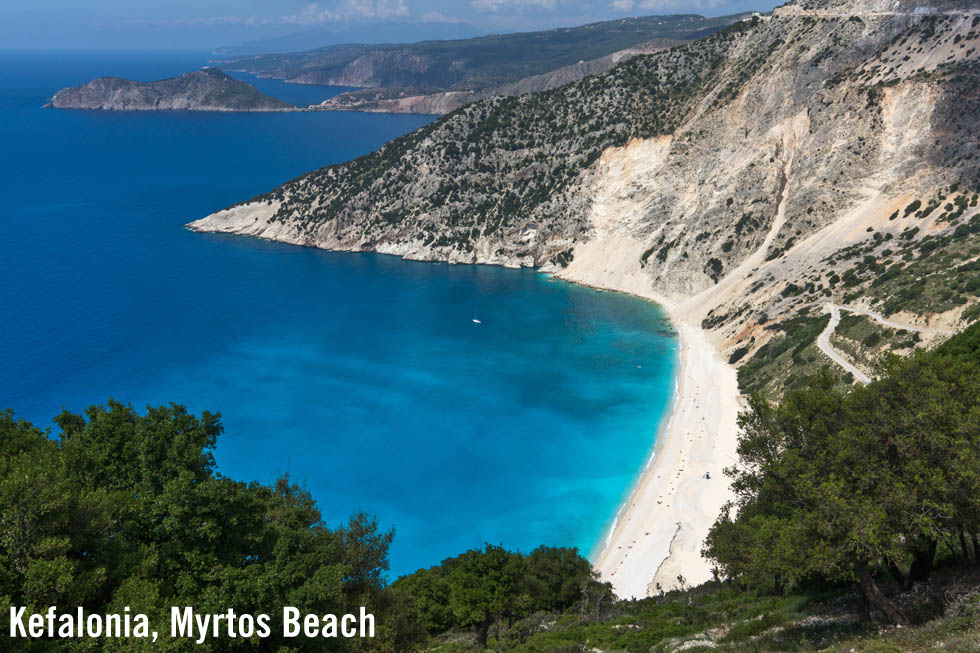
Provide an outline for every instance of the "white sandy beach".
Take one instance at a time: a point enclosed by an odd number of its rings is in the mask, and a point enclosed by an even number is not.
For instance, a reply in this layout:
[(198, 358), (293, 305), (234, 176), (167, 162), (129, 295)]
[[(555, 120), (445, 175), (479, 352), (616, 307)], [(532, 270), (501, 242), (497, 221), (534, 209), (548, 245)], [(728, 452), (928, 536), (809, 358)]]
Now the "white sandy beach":
[[(594, 564), (602, 580), (611, 582), (617, 595), (624, 598), (647, 596), (679, 586), (679, 575), (688, 586), (712, 579), (711, 567), (700, 555), (703, 541), (724, 504), (733, 497), (723, 470), (737, 461), (737, 418), (741, 401), (735, 368), (724, 360), (700, 324), (710, 309), (741, 293), (759, 267), (765, 264), (765, 256), (785, 221), (785, 206), (780, 200), (775, 218), (761, 246), (716, 283), (691, 296), (692, 287), (678, 284), (672, 290), (673, 299), (663, 296), (643, 269), (642, 258), (649, 254), (649, 242), (635, 237), (641, 217), (655, 209), (646, 190), (657, 186), (671, 146), (671, 136), (634, 141), (623, 147), (606, 150), (597, 169), (590, 214), (593, 230), (591, 239), (576, 245), (571, 263), (556, 276), (586, 285), (626, 292), (654, 302), (666, 309), (679, 335), (680, 356), (674, 402), (669, 416), (656, 435), (654, 453), (625, 502)], [(786, 152), (794, 151), (799, 134), (806, 131), (805, 113), (776, 129)]]
[[(758, 258), (753, 256), (717, 285), (681, 302), (672, 301), (656, 293), (636, 262), (640, 260), (645, 245), (615, 233), (598, 231), (599, 237), (577, 246), (574, 262), (555, 276), (584, 285), (624, 292), (652, 301), (666, 310), (679, 336), (679, 355), (674, 402), (660, 429), (652, 423), (650, 433), (653, 454), (621, 508), (611, 531), (594, 561), (594, 567), (621, 598), (641, 598), (657, 593), (657, 582), (664, 591), (678, 586), (678, 575), (683, 575), (686, 585), (702, 583), (712, 578), (710, 566), (700, 555), (703, 540), (725, 504), (733, 496), (723, 469), (735, 463), (738, 432), (736, 418), (741, 406), (735, 367), (726, 363), (699, 324), (708, 309), (744, 280)], [(610, 215), (625, 215), (615, 210)]]
[(735, 370), (721, 359), (700, 328), (676, 321), (680, 342), (680, 358), (677, 373), (677, 389), (671, 412), (658, 434), (653, 456), (619, 513), (616, 523), (594, 565), (603, 580), (611, 582), (617, 595), (623, 598), (640, 598), (657, 593), (657, 583), (665, 590), (678, 586), (678, 575), (682, 575), (688, 585), (704, 582), (712, 577), (710, 566), (700, 555), (703, 539), (731, 494), (723, 469), (736, 461), (738, 392)]

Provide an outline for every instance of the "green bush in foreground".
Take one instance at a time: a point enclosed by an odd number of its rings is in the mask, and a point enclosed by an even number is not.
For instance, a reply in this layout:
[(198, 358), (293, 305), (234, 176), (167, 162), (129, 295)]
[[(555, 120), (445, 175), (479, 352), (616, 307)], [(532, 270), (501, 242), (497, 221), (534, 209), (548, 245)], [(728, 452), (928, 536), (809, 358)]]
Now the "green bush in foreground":
[(610, 603), (613, 599), (610, 587), (595, 581), (590, 563), (579, 555), (575, 549), (540, 547), (527, 555), (507, 551), (500, 547), (487, 545), (484, 550), (472, 550), (429, 569), (420, 570), (395, 582), (391, 587), (408, 595), (422, 618), (423, 627), (433, 636), (454, 629), (475, 628), (477, 643), (485, 645), (492, 626), (498, 640), (503, 629), (536, 613), (559, 613), (581, 604), (587, 611), (591, 606), (600, 611), (603, 602)]
[[(0, 627), (7, 636), (10, 604), (40, 611), (54, 604), (64, 609), (80, 606), (93, 613), (122, 612), (123, 606), (147, 615), (160, 633), (163, 650), (244, 650), (260, 644), (258, 638), (209, 640), (201, 647), (186, 639), (169, 640), (169, 606), (193, 606), (201, 613), (268, 613), (273, 619), (272, 635), (260, 643), (266, 650), (294, 644), (279, 637), (282, 606), (293, 606), (318, 614), (354, 612), (361, 604), (382, 614), (393, 611), (381, 595), (392, 531), (382, 532), (372, 518), (360, 513), (338, 529), (325, 527), (311, 495), (283, 476), (272, 487), (234, 481), (215, 474), (212, 451), (221, 428), (218, 416), (205, 412), (199, 419), (177, 405), (149, 409), (141, 416), (128, 406), (110, 400), (107, 407), (90, 407), (85, 417), (65, 412), (55, 418), (63, 433), (57, 440), (7, 411), (0, 414)], [(33, 643), (37, 650), (133, 650), (141, 645), (156, 649), (148, 640), (73, 640)], [(379, 640), (395, 651), (409, 645), (414, 634), (384, 628), (397, 619), (379, 619)], [(303, 650), (337, 650), (339, 644), (328, 640), (303, 643)], [(18, 640), (18, 649), (32, 650), (29, 641)]]
[(749, 410), (740, 416), (739, 464), (727, 470), (737, 496), (736, 504), (718, 519), (707, 540), (704, 554), (715, 561), (726, 576), (751, 587), (780, 591), (815, 578), (856, 581), (867, 606), (881, 611), (893, 623), (909, 626), (911, 619), (882, 592), (871, 572), (877, 566), (888, 568), (903, 589), (929, 579), (940, 540), (959, 540), (965, 558), (969, 558), (968, 538), (976, 545), (980, 524), (980, 366), (977, 346), (979, 326), (975, 326), (934, 352), (921, 352), (903, 360), (895, 357), (885, 363), (877, 380), (867, 386), (844, 391), (826, 374), (812, 379), (808, 388), (790, 392), (779, 406), (758, 397), (751, 398)]
[[(140, 639), (17, 640), (19, 650), (166, 650), (170, 651), (281, 650), (357, 650), (408, 651), (430, 636), (453, 628), (474, 629), (483, 642), (489, 631), (539, 611), (563, 611), (592, 591), (597, 602), (611, 599), (609, 588), (594, 582), (590, 564), (573, 549), (542, 547), (526, 555), (491, 546), (468, 552), (387, 586), (388, 550), (395, 532), (382, 530), (373, 518), (360, 512), (339, 528), (326, 527), (310, 493), (283, 477), (270, 486), (237, 482), (214, 473), (213, 449), (222, 428), (217, 414), (190, 415), (181, 405), (151, 408), (142, 416), (131, 407), (111, 400), (107, 406), (90, 407), (84, 416), (64, 412), (54, 420), (62, 431), (58, 439), (5, 411), (0, 414), (0, 629), (7, 638), (10, 606), (26, 606), (30, 614), (55, 606), (73, 612), (76, 605), (96, 614), (122, 613), (124, 607), (147, 615), (162, 639), (156, 644)], [(193, 606), (198, 613), (269, 614), (271, 636), (231, 639), (223, 634), (198, 645), (186, 638), (170, 639), (170, 606)], [(284, 605), (317, 615), (357, 613), (361, 605), (377, 617), (375, 639), (289, 639), (282, 637), (281, 615)]]
[[(9, 607), (82, 606), (91, 613), (121, 612), (124, 606), (148, 615), (164, 640), (92, 639), (17, 642), (17, 651), (237, 651), (467, 651), (471, 650), (530, 651), (791, 650), (890, 650), (927, 650), (939, 637), (965, 651), (980, 645), (980, 395), (980, 323), (935, 350), (885, 362), (877, 382), (847, 391), (822, 374), (775, 405), (755, 397), (741, 420), (740, 462), (731, 469), (739, 512), (721, 515), (704, 546), (725, 580), (640, 601), (617, 601), (574, 549), (541, 547), (525, 555), (488, 544), (386, 584), (387, 554), (393, 535), (366, 514), (356, 514), (342, 527), (326, 527), (311, 495), (284, 476), (270, 486), (237, 482), (215, 474), (213, 452), (221, 427), (217, 414), (192, 415), (178, 405), (148, 409), (144, 416), (114, 400), (79, 415), (64, 412), (55, 419), (62, 432), (57, 440), (7, 411), (0, 413), (0, 632), (9, 633)], [(271, 637), (169, 640), (169, 606), (194, 606), (200, 613), (267, 613), (274, 618)], [(360, 605), (376, 615), (375, 639), (285, 639), (278, 619), (287, 604), (318, 615), (356, 612)], [(877, 611), (888, 621), (917, 627), (883, 632), (866, 623)]]

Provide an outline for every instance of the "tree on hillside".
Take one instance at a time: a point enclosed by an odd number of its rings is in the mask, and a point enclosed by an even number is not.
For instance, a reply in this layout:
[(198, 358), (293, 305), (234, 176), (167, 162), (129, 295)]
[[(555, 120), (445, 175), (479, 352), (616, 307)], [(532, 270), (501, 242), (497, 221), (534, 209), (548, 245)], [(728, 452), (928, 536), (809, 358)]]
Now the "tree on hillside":
[(703, 551), (730, 577), (756, 587), (766, 585), (777, 590), (813, 577), (855, 580), (864, 599), (894, 623), (909, 624), (908, 617), (880, 590), (872, 571), (880, 564), (889, 568), (903, 587), (928, 579), (938, 540), (980, 531), (980, 411), (975, 402), (980, 393), (980, 365), (968, 357), (955, 358), (926, 351), (906, 359), (893, 358), (884, 364), (878, 382), (846, 392), (836, 388), (829, 374), (817, 375), (806, 389), (790, 392), (779, 406), (755, 396), (740, 420), (739, 464), (728, 470), (737, 499), (712, 528)]
[(388, 550), (394, 538), (394, 528), (382, 532), (375, 517), (361, 511), (353, 515), (348, 522), (339, 531), (344, 553), (345, 561), (349, 567), (345, 579), (345, 590), (351, 598), (351, 605), (355, 605), (376, 595), (385, 587), (383, 573), (389, 569)]
[[(90, 613), (121, 612), (126, 605), (157, 623), (167, 651), (194, 651), (251, 649), (282, 650), (290, 646), (312, 651), (376, 650), (407, 651), (426, 634), (419, 628), (416, 616), (383, 591), (392, 532), (381, 530), (373, 518), (360, 512), (338, 530), (326, 527), (310, 493), (283, 476), (272, 486), (234, 481), (215, 474), (213, 449), (222, 429), (218, 415), (206, 413), (197, 418), (178, 405), (150, 408), (142, 416), (131, 407), (111, 400), (107, 405), (89, 408), (84, 416), (65, 412), (55, 419), (62, 432), (58, 440), (7, 412), (0, 413), (0, 622), (6, 632), (9, 605), (26, 606), (31, 613), (52, 606), (80, 606)], [(209, 639), (202, 647), (187, 639), (169, 639), (169, 606), (192, 606), (200, 613), (269, 614), (272, 618), (270, 638)], [(286, 605), (314, 614), (342, 614), (361, 604), (376, 615), (379, 637), (369, 642), (334, 639), (285, 640), (278, 618)], [(42, 650), (157, 650), (156, 645), (141, 640), (105, 639), (37, 643)]]
[(472, 550), (460, 555), (449, 573), (450, 595), (450, 606), (458, 623), (463, 626), (476, 626), (479, 645), (486, 645), (490, 626), (496, 621), (522, 613), (531, 600), (528, 596), (515, 591), (519, 584), (522, 562), (520, 557), (500, 547), (488, 544), (484, 551)]
[(593, 576), (591, 564), (574, 549), (547, 547), (541, 546), (526, 556), (524, 570), (521, 575), (521, 588), (531, 599), (531, 610), (536, 611), (561, 611), (574, 604), (582, 598), (584, 586)]
[(429, 634), (438, 634), (455, 628), (473, 629), (480, 644), (485, 645), (494, 625), (498, 636), (502, 628), (538, 612), (561, 612), (577, 605), (584, 605), (586, 597), (600, 605), (612, 597), (611, 588), (597, 581), (590, 563), (573, 548), (540, 547), (526, 555), (489, 544), (483, 549), (475, 549), (445, 560), (441, 564), (398, 579), (392, 586), (393, 590), (407, 596)]

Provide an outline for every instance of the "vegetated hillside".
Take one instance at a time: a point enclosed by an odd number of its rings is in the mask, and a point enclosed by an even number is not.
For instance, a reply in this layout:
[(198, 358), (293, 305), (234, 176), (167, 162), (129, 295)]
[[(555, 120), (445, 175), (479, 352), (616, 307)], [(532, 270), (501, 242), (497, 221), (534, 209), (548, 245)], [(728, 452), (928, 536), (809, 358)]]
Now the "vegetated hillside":
[(50, 105), (55, 108), (121, 110), (187, 110), (210, 111), (287, 111), (296, 110), (295, 106), (265, 95), (248, 83), (232, 78), (216, 68), (206, 68), (177, 77), (151, 82), (142, 82), (110, 77), (97, 78), (81, 86), (63, 89), (54, 95)]
[(737, 17), (706, 18), (695, 14), (628, 18), (548, 31), (492, 35), (469, 39), (385, 45), (338, 45), (300, 53), (266, 55), (224, 59), (218, 62), (222, 66), (301, 83), (379, 88), (408, 88), (436, 90), (485, 90), (583, 61), (590, 61), (656, 39), (681, 40), (703, 35), (731, 24)]
[(582, 61), (547, 72), (524, 78), (514, 82), (481, 90), (449, 91), (429, 92), (424, 89), (409, 88), (367, 89), (345, 92), (327, 99), (311, 108), (322, 110), (361, 111), (391, 113), (445, 114), (478, 100), (496, 96), (516, 96), (549, 90), (581, 80), (588, 76), (602, 73), (635, 56), (667, 49), (684, 42), (674, 39), (656, 39), (589, 61)]
[(514, 98), (492, 98), (469, 105), (362, 158), (309, 173), (273, 191), (193, 223), (190, 228), (244, 234), (331, 249), (391, 253), (414, 259), (540, 266), (570, 280), (671, 300), (685, 318), (702, 323), (733, 363), (749, 367), (744, 386), (777, 394), (826, 362), (814, 344), (827, 319), (822, 313), (824, 302), (863, 303), (908, 322), (957, 324), (975, 317), (979, 225), (980, 151), (975, 131), (980, 123), (980, 13), (969, 0), (950, 0), (933, 9), (889, 0), (790, 2), (767, 17), (749, 19), (699, 41), (630, 60), (609, 71), (551, 91)]

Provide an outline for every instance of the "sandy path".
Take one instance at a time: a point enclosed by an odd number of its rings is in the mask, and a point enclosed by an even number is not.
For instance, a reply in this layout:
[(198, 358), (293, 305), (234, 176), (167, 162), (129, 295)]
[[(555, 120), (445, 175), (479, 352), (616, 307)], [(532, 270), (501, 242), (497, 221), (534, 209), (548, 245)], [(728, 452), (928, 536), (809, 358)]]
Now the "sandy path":
[(830, 312), (831, 318), (826, 328), (819, 335), (817, 339), (817, 346), (823, 353), (835, 363), (846, 371), (852, 374), (857, 381), (865, 385), (871, 382), (870, 378), (849, 361), (839, 352), (833, 348), (829, 339), (839, 324), (841, 317), (840, 307), (833, 304), (827, 304), (826, 307)]
[(959, 331), (935, 327), (924, 327), (911, 325), (887, 319), (882, 315), (862, 307), (853, 307), (830, 304), (842, 311), (846, 311), (867, 316), (884, 326), (895, 329), (911, 331), (928, 334), (943, 335), (955, 335)]

